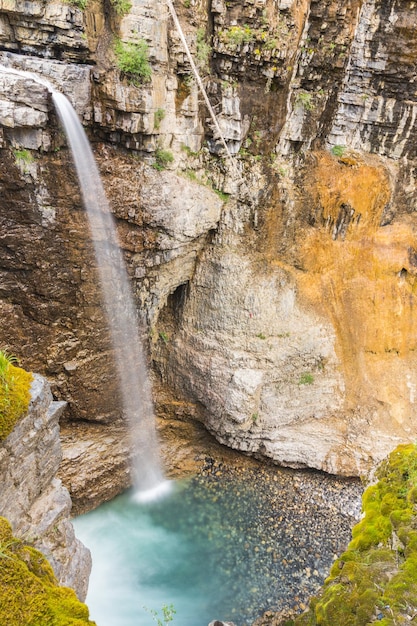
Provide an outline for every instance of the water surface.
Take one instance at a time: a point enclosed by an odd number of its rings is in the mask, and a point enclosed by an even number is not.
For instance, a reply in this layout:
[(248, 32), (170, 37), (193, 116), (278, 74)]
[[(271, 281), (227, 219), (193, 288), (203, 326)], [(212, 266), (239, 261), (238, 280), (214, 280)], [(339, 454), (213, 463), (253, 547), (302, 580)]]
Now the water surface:
[(330, 495), (323, 492), (323, 477), (292, 479), (291, 474), (245, 471), (239, 473), (212, 471), (203, 476), (176, 483), (171, 493), (158, 502), (140, 504), (134, 500), (132, 492), (126, 493), (75, 520), (76, 535), (92, 550), (93, 568), (87, 600), (92, 619), (100, 626), (148, 626), (154, 622), (150, 611), (156, 611), (162, 621), (162, 607), (173, 605), (176, 611), (172, 626), (206, 626), (213, 619), (232, 621), (239, 626), (249, 624), (265, 610), (296, 606), (300, 608), (317, 589), (326, 575), (335, 555), (342, 550), (349, 540), (352, 518), (342, 513), (335, 503), (346, 488), (342, 482), (331, 483)]

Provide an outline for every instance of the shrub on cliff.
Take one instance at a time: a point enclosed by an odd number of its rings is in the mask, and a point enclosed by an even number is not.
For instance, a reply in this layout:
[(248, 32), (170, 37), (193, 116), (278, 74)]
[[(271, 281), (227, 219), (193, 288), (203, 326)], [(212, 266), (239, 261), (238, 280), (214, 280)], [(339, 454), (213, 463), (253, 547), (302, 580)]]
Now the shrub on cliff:
[(399, 445), (380, 466), (376, 474), (378, 482), (367, 489), (363, 497), (363, 519), (352, 530), (352, 540), (347, 549), (335, 562), (319, 596), (311, 601), (309, 611), (291, 620), (278, 623), (299, 626), (335, 626), (341, 624), (352, 626), (363, 626), (376, 622), (382, 626), (409, 624), (417, 615), (417, 445)]
[(19, 418), (25, 414), (28, 408), (30, 400), (30, 386), (33, 378), (32, 374), (16, 366), (16, 359), (8, 354), (4, 351), (0, 351), (0, 440), (4, 439), (10, 434)]
[(89, 619), (89, 614), (87, 606), (78, 600), (75, 593), (72, 589), (58, 586), (52, 568), (44, 556), (38, 551), (13, 537), (11, 526), (5, 518), (0, 517), (0, 625), (17, 626), (96, 626)]
[(132, 8), (132, 3), (128, 0), (111, 0), (111, 4), (115, 11), (117, 15), (121, 17), (128, 14), (129, 13), (131, 8)]
[(115, 42), (114, 50), (116, 57), (117, 66), (127, 77), (132, 84), (137, 85), (147, 82), (151, 79), (152, 71), (148, 59), (148, 45), (142, 38), (134, 42), (124, 42), (119, 39)]

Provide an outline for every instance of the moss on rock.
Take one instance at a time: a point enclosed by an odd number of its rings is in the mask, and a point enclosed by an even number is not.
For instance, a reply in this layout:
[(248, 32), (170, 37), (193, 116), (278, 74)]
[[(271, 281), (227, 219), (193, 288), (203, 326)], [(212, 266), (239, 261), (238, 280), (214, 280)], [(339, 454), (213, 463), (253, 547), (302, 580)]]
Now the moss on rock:
[(5, 439), (12, 431), (16, 423), (26, 412), (29, 406), (30, 400), (30, 388), (33, 378), (32, 374), (13, 364), (14, 358), (9, 356), (6, 352), (0, 350), (0, 440)]
[(45, 557), (36, 549), (13, 537), (11, 526), (5, 518), (0, 517), (0, 624), (15, 626), (96, 626), (89, 619), (89, 614), (87, 606), (78, 600), (75, 593), (72, 589), (58, 586), (57, 582), (52, 569)]
[(363, 495), (363, 518), (352, 530), (352, 540), (347, 549), (335, 562), (319, 596), (311, 600), (309, 611), (284, 623), (296, 626), (333, 626), (344, 624), (351, 626), (364, 626), (376, 622), (383, 626), (409, 624), (417, 614), (417, 511), (415, 503), (417, 496), (417, 445), (411, 444), (398, 446), (380, 466), (376, 473), (377, 483), (369, 487)]

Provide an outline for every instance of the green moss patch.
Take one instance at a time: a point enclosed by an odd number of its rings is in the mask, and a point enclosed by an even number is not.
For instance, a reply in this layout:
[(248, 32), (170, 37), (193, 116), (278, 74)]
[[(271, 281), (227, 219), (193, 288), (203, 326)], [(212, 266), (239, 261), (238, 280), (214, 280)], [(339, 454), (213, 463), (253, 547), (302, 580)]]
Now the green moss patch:
[(18, 367), (14, 364), (17, 359), (0, 350), (0, 440), (4, 439), (10, 434), (18, 420), (27, 412), (30, 401), (30, 386), (33, 379), (33, 375)]
[(13, 537), (12, 531), (9, 523), (5, 518), (0, 517), (0, 624), (7, 624), (15, 626), (95, 626), (94, 622), (89, 621), (89, 614), (87, 606), (78, 600), (74, 591), (68, 588), (58, 586), (51, 566), (40, 552)]
[(293, 619), (295, 626), (335, 625), (364, 626), (375, 622), (384, 626), (408, 624), (417, 620), (417, 485), (417, 445), (400, 445), (381, 465), (376, 474), (378, 482), (367, 489), (363, 497), (363, 519), (353, 529), (351, 542), (346, 551), (334, 564), (319, 597), (312, 599), (309, 611)]

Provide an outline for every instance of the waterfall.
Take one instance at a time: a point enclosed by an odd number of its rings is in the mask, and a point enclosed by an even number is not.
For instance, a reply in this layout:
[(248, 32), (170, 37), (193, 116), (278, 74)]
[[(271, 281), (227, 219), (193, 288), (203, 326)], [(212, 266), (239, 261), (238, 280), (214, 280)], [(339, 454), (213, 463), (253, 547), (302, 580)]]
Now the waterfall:
[(159, 449), (156, 432), (151, 387), (141, 341), (137, 316), (129, 281), (122, 254), (117, 239), (116, 229), (94, 157), (86, 134), (71, 104), (63, 94), (53, 91), (52, 96), (55, 107), (65, 131), (72, 153), (89, 222), (96, 258), (104, 303), (116, 358), (115, 368), (118, 374), (124, 412), (129, 421), (136, 460), (133, 469), (138, 500), (144, 500), (158, 494), (168, 488), (169, 484), (164, 478), (159, 458)]

